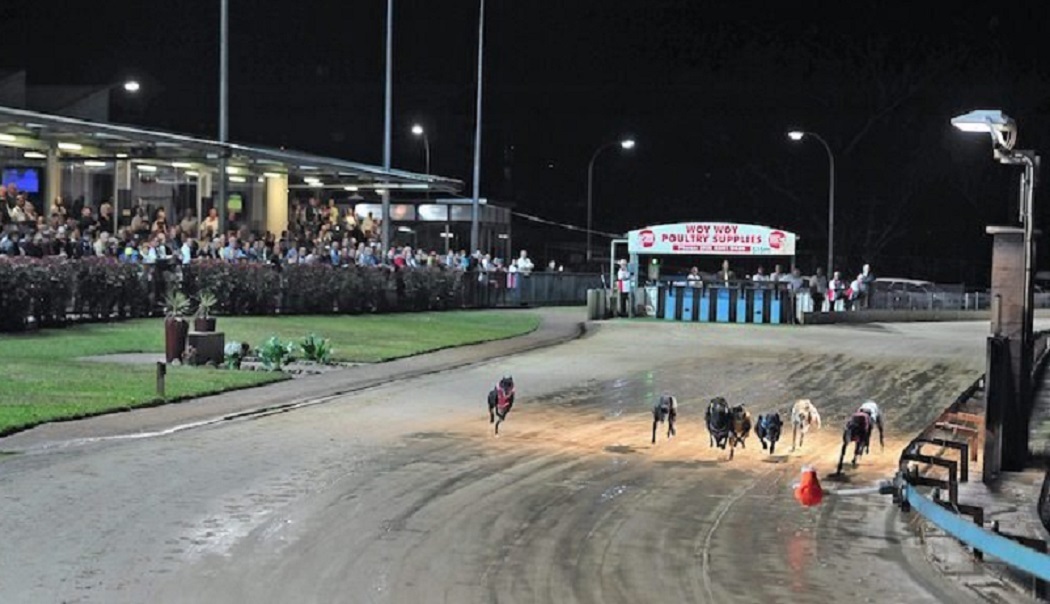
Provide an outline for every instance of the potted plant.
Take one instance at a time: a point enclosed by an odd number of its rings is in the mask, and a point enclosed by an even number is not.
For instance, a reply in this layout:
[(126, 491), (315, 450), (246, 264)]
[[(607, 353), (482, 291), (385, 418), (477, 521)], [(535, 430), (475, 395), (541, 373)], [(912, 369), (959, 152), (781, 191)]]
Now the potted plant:
[(167, 363), (181, 359), (186, 346), (189, 324), (184, 318), (190, 307), (190, 299), (179, 290), (171, 290), (164, 296), (165, 326), (165, 357)]
[(211, 316), (211, 310), (217, 305), (217, 299), (215, 295), (209, 291), (202, 291), (199, 296), (199, 301), (194, 322), (194, 330), (198, 332), (214, 332), (216, 328), (216, 318)]

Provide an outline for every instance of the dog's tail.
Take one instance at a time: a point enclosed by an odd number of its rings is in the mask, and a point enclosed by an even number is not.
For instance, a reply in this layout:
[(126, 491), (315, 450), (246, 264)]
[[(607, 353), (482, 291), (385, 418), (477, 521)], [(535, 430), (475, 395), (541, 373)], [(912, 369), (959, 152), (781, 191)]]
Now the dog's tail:
[(821, 417), (818, 411), (815, 406), (812, 407), (812, 414), (814, 421), (815, 429), (820, 429), (822, 425)]

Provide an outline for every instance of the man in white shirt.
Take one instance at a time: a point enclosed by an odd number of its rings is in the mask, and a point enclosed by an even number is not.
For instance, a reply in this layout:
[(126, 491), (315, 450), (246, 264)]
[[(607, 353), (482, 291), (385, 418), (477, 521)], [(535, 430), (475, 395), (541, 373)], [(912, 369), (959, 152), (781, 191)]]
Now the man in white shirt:
[(620, 260), (617, 275), (617, 282), (620, 302), (619, 307), (621, 316), (628, 316), (629, 301), (630, 293), (630, 285), (631, 274), (628, 269), (627, 260)]
[(534, 268), (534, 264), (529, 257), (526, 250), (521, 250), (519, 259), (517, 261), (517, 269), (522, 275), (526, 277), (530, 276)]

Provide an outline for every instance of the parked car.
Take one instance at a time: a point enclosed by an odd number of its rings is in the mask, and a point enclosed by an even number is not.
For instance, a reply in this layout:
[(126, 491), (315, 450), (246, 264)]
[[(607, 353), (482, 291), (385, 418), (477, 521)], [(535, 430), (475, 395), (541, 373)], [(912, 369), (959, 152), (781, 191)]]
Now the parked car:
[(874, 308), (912, 310), (960, 309), (963, 305), (963, 293), (950, 291), (941, 286), (928, 281), (900, 278), (892, 278), (880, 277), (875, 280), (874, 296), (870, 307)]

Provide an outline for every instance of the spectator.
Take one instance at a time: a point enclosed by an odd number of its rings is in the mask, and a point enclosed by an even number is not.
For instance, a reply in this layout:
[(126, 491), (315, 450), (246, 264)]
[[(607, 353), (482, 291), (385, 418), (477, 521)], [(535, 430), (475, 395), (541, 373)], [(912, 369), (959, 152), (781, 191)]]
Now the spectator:
[(17, 195), (15, 198), (15, 202), (13, 206), (8, 207), (9, 222), (20, 225), (26, 222), (27, 218), (24, 209), (25, 203), (25, 199), (23, 195)]
[(334, 199), (329, 199), (328, 206), (328, 219), (329, 223), (333, 226), (339, 225), (340, 213), (339, 208), (338, 208)]
[(102, 203), (99, 209), (99, 215), (97, 221), (97, 232), (114, 233), (114, 220), (112, 206), (110, 203)]
[(690, 285), (699, 285), (702, 279), (699, 268), (695, 266), (691, 268), (690, 272), (687, 276), (687, 280)]
[(627, 316), (629, 308), (630, 289), (630, 285), (631, 274), (628, 268), (627, 260), (620, 259), (619, 264), (619, 268), (617, 274), (617, 287), (619, 294), (619, 312), (620, 316)]
[(194, 212), (192, 209), (187, 208), (183, 213), (183, 217), (179, 224), (180, 231), (188, 236), (194, 236), (198, 231), (199, 226), (198, 221)]
[(816, 274), (810, 280), (811, 295), (813, 299), (814, 311), (819, 310), (826, 313), (829, 309), (825, 307), (826, 297), (828, 289), (828, 281), (827, 277), (824, 273), (823, 269), (818, 267), (815, 272)]
[(732, 281), (736, 279), (735, 273), (730, 269), (730, 265), (728, 260), (723, 260), (722, 266), (718, 274), (718, 280), (723, 282), (724, 284), (728, 285), (730, 281)]
[(782, 281), (785, 277), (781, 265), (777, 264), (776, 263), (774, 271), (769, 277), (769, 281), (774, 282), (778, 282)]
[(751, 279), (755, 282), (768, 282), (769, 278), (764, 272), (764, 268), (760, 265), (755, 273)]
[[(783, 277), (781, 281), (787, 284), (789, 291), (793, 294), (799, 294), (803, 289), (804, 282), (799, 269), (794, 267), (791, 272), (791, 273)], [(779, 269), (779, 264), (777, 268)]]
[(529, 258), (526, 250), (521, 250), (516, 264), (517, 270), (522, 276), (526, 277), (530, 276), (534, 268), (534, 264)]
[(145, 208), (141, 205), (135, 209), (135, 214), (131, 221), (130, 226), (131, 234), (140, 236), (149, 232), (149, 224)]
[(861, 307), (866, 309), (870, 307), (870, 301), (871, 297), (874, 292), (875, 282), (876, 277), (871, 270), (870, 264), (864, 264), (861, 273), (858, 278), (861, 298), (860, 297)]
[(373, 234), (373, 230), (375, 226), (375, 221), (371, 212), (370, 211), (361, 223), (361, 228), (363, 233), (366, 238), (371, 238)]
[(68, 213), (63, 198), (60, 196), (56, 196), (49, 210), (49, 215), (53, 217), (57, 217), (62, 220), (66, 218)]
[(82, 205), (78, 225), (79, 229), (83, 232), (88, 230), (96, 226), (97, 222), (94, 216), (90, 205)]
[(842, 280), (840, 271), (835, 271), (832, 278), (829, 283), (827, 295), (829, 310), (838, 311), (844, 310), (846, 283)]
[(219, 233), (219, 221), (217, 209), (212, 208), (208, 210), (208, 215), (204, 220), (201, 226), (200, 238), (203, 240), (210, 240), (216, 237)]

